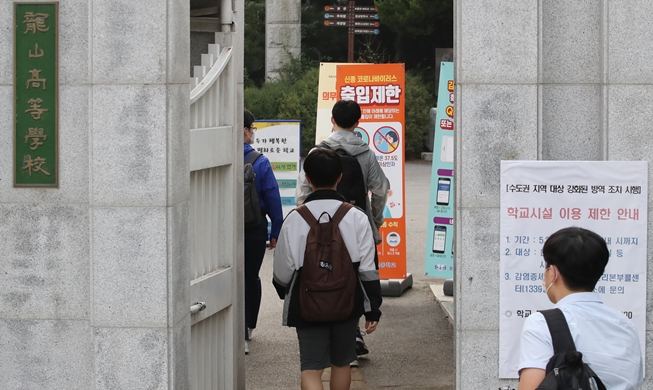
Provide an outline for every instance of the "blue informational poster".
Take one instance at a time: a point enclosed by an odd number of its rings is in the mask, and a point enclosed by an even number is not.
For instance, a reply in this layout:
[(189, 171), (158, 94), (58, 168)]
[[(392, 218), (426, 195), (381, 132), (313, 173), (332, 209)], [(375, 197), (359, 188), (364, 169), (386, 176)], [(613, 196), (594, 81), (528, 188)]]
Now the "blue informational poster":
[(433, 153), (429, 213), (427, 228), (425, 264), (424, 275), (445, 278), (453, 278), (454, 196), (454, 84), (453, 75), (454, 66), (453, 62), (441, 62)]

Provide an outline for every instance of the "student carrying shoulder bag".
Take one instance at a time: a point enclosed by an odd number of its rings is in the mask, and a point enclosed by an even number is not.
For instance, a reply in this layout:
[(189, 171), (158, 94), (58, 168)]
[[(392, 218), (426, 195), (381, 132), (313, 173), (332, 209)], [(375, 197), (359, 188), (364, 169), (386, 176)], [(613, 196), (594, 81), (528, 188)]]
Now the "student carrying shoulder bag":
[(550, 332), (554, 349), (554, 354), (549, 361), (546, 367), (546, 376), (536, 390), (607, 390), (597, 374), (586, 364), (582, 360), (582, 353), (577, 351), (565, 317), (559, 308), (541, 311), (545, 318)]

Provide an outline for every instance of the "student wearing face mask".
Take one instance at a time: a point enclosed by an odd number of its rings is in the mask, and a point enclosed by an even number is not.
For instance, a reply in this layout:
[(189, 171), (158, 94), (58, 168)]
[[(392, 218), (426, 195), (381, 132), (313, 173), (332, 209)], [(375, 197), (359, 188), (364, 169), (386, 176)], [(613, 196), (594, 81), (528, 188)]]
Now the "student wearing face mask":
[(259, 274), (265, 252), (268, 239), (268, 222), (265, 215), (270, 216), (271, 224), (271, 229), (269, 237), (269, 249), (275, 249), (283, 220), (282, 207), (278, 185), (270, 163), (267, 157), (255, 151), (251, 144), (254, 143), (256, 130), (254, 126), (254, 117), (252, 113), (244, 109), (244, 158), (246, 163), (253, 152), (254, 152), (252, 166), (256, 176), (254, 181), (261, 209), (260, 224), (245, 229), (244, 233), (245, 277), (245, 312), (246, 316), (245, 343), (245, 354), (249, 353), (249, 341), (253, 331), (257, 325), (257, 320), (261, 302), (262, 290)]
[[(603, 238), (591, 231), (576, 227), (570, 227), (559, 230), (549, 237), (543, 246), (543, 255), (546, 265), (543, 284), (548, 298), (564, 315), (577, 350), (582, 353), (582, 359), (599, 377), (608, 390), (634, 390), (643, 383), (643, 364), (639, 336), (635, 327), (624, 314), (603, 304), (598, 294), (593, 291), (609, 260), (609, 251)], [(530, 316), (525, 320), (520, 339), (519, 390), (532, 390), (537, 388), (545, 377), (547, 364), (554, 353), (551, 336), (544, 316), (539, 312)]]

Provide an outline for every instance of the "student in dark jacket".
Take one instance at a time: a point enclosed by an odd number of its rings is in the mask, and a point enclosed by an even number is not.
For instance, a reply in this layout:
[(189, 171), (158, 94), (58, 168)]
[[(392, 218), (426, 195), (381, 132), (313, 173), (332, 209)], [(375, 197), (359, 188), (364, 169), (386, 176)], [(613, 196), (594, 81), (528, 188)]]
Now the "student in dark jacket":
[[(249, 353), (248, 341), (253, 331), (256, 327), (261, 302), (262, 292), (259, 274), (263, 259), (268, 238), (268, 223), (265, 215), (270, 217), (272, 225), (269, 240), (269, 249), (275, 249), (283, 220), (282, 208), (278, 184), (267, 156), (260, 155), (252, 165), (256, 175), (255, 184), (261, 207), (261, 220), (258, 226), (245, 229), (244, 239), (245, 245), (244, 249), (245, 261), (245, 312), (246, 318), (245, 341), (245, 353)], [(254, 117), (250, 111), (244, 110), (244, 160), (255, 149), (250, 145), (254, 142), (256, 129), (253, 125)]]
[[(288, 215), (282, 227), (274, 257), (274, 268), (273, 283), (280, 297), (284, 300), (283, 325), (296, 328), (299, 342), (302, 388), (321, 388), (321, 376), (324, 368), (331, 366), (331, 389), (349, 389), (351, 374), (350, 362), (356, 359), (355, 337), (359, 317), (364, 314), (366, 319), (365, 329), (368, 334), (375, 330), (381, 315), (380, 306), (382, 302), (379, 274), (374, 263), (376, 248), (368, 216), (362, 211), (355, 207), (348, 211), (338, 226), (359, 281), (356, 286), (354, 310), (345, 321), (322, 323), (308, 322), (302, 318), (299, 305), (299, 279), (302, 270), (309, 225), (299, 213), (293, 212)], [(336, 186), (341, 177), (342, 163), (338, 154), (332, 150), (319, 148), (309, 154), (303, 164), (306, 177), (313, 190), (304, 203), (317, 220), (324, 211), (332, 216), (345, 200), (336, 190)]]

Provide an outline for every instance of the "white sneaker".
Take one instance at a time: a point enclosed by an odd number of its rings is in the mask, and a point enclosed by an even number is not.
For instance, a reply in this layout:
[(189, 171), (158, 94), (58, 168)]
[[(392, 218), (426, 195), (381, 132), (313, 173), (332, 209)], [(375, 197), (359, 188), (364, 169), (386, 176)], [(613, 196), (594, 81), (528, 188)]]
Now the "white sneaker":
[(246, 355), (250, 353), (249, 352), (248, 341), (245, 341), (245, 353)]
[(255, 329), (251, 328), (246, 329), (248, 330), (248, 335), (250, 340), (252, 337), (252, 335), (254, 330)]
[(350, 367), (359, 367), (359, 364), (357, 359), (355, 360), (350, 363)]

